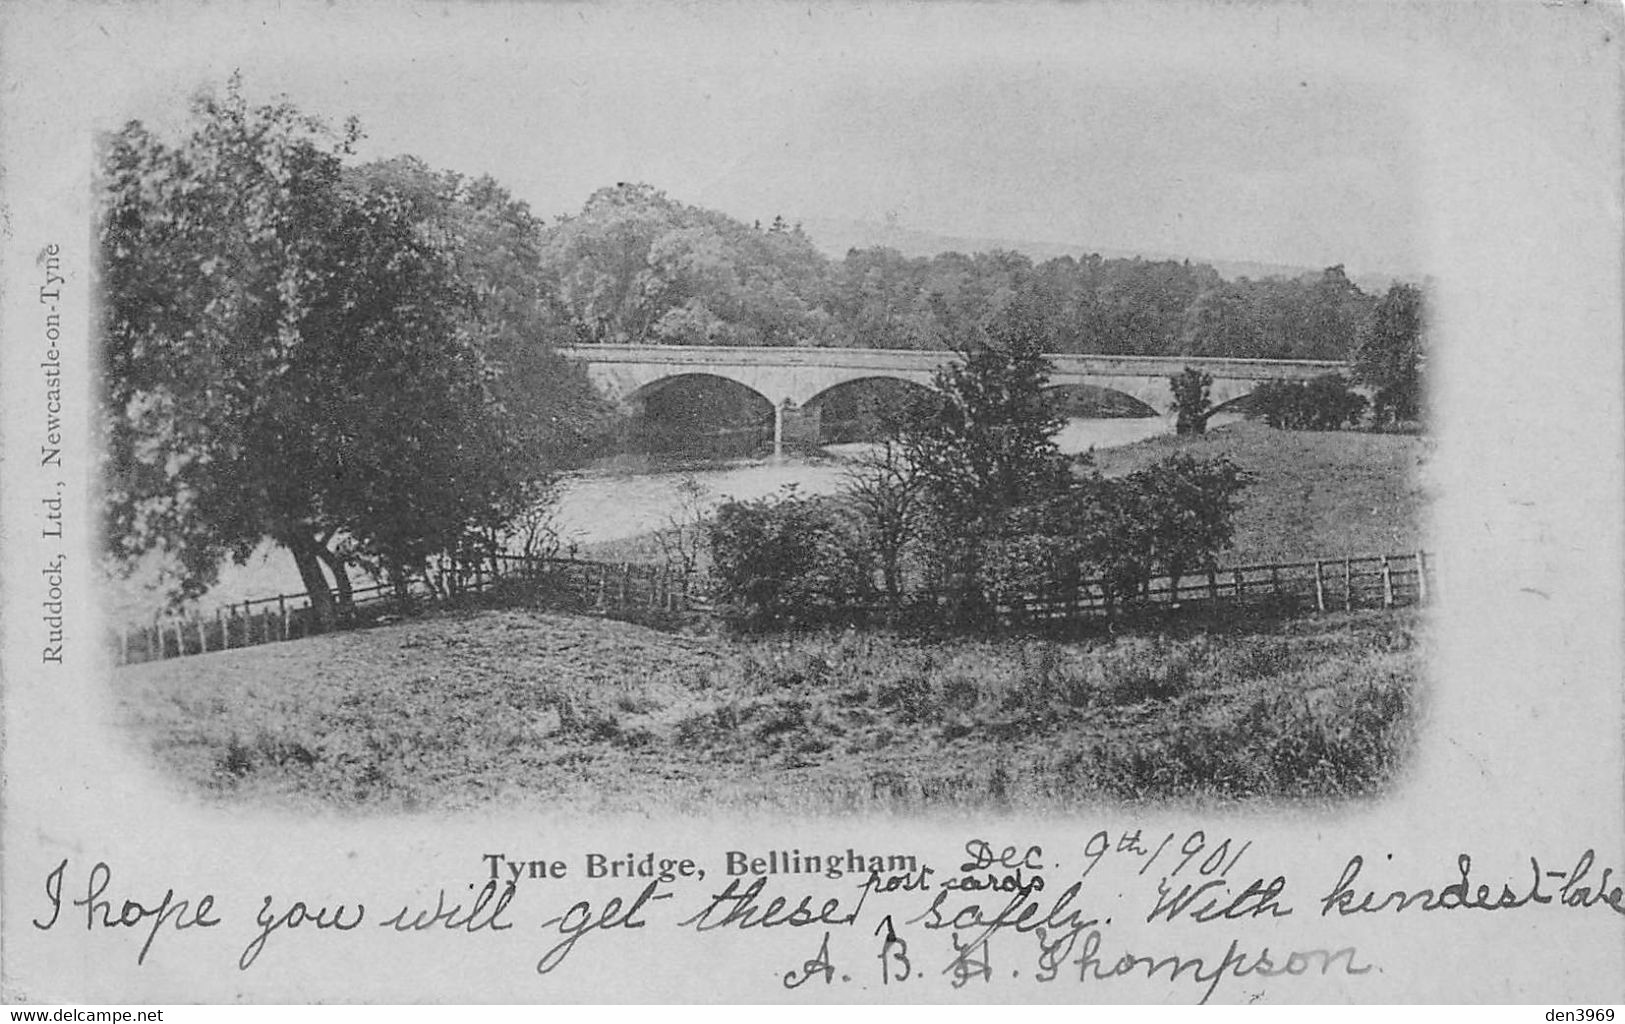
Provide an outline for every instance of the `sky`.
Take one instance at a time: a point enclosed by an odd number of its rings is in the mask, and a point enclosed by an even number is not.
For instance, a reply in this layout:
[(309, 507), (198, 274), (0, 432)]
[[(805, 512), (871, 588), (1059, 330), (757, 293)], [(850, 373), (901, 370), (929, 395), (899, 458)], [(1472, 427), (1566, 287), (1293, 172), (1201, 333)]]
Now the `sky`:
[(679, 200), (754, 219), (863, 221), (934, 233), (1310, 266), (1345, 263), (1351, 271), (1405, 274), (1420, 271), (1418, 148), (1407, 57), (1415, 42), (1376, 19), (1298, 5), (1072, 4), (689, 4), (671, 5), (472, 4), (402, 7), (265, 5), (256, 19), (212, 6), (169, 5), (168, 19), (131, 6), (106, 10), (95, 30), (115, 33), (141, 62), (119, 70), (106, 116), (172, 123), (188, 92), (240, 70), (251, 97), (285, 95), (305, 110), (338, 120), (356, 114), (368, 133), (363, 157), (415, 153), (433, 166), (493, 175), (544, 217), (576, 212), (595, 189), (621, 181), (647, 182)]

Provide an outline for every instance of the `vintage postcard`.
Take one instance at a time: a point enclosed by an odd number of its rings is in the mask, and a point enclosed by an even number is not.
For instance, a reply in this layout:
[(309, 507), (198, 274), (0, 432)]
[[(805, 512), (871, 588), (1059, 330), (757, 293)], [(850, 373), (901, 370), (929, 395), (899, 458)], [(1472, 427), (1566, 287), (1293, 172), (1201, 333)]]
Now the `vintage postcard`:
[(3, 365), (3, 997), (12, 1003), (1083, 1002), (1130, 1003), (1533, 1003), (1574, 1012), (1625, 1001), (1625, 365), (1622, 361), (1620, 11), (1591, 3), (66, 4), (15, 3), (0, 12)]

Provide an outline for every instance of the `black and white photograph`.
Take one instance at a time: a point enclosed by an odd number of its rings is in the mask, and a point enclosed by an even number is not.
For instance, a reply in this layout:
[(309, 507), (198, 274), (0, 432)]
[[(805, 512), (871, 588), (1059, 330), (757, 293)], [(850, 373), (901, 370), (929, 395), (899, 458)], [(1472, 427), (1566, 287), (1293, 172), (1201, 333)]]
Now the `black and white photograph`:
[(1625, 944), (1619, 11), (1505, 4), (328, 4), (21, 4), (5, 12), (5, 637), (4, 999), (17, 1003), (1051, 1002), (1620, 1003)]

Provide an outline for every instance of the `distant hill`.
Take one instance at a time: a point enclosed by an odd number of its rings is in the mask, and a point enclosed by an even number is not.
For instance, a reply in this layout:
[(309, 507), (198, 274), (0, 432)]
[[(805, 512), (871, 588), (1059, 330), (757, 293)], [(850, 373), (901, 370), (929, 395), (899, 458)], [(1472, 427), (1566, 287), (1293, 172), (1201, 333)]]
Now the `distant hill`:
[[(1025, 240), (944, 235), (900, 226), (836, 218), (814, 217), (801, 220), (802, 227), (816, 247), (831, 258), (839, 261), (852, 248), (888, 247), (911, 257), (928, 257), (951, 251), (971, 253), (1001, 249), (1022, 252), (1037, 262), (1068, 255), (1078, 257), (1092, 253), (1108, 258), (1142, 258), (1150, 260), (1187, 260), (1210, 265), (1228, 281), (1243, 277), (1256, 280), (1269, 277), (1292, 278), (1319, 274), (1325, 267), (1214, 259), (1206, 257)], [(1397, 279), (1391, 274), (1350, 272), (1350, 279), (1368, 294), (1381, 294)]]

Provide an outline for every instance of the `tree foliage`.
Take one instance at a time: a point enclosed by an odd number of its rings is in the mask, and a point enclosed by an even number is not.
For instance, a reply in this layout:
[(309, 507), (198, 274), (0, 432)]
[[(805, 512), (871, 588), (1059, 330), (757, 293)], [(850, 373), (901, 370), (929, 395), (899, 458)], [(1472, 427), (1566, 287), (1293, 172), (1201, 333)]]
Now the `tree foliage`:
[(873, 569), (868, 551), (862, 546), (848, 514), (837, 503), (800, 496), (793, 488), (751, 501), (729, 501), (719, 507), (709, 527), (713, 588), (722, 614), (731, 625), (748, 630), (811, 624), (849, 615), (854, 605), (861, 605), (873, 596)]
[(1124, 490), (1113, 515), (1114, 524), (1105, 547), (1133, 553), (1147, 572), (1169, 575), (1175, 588), (1183, 575), (1217, 568), (1218, 556), (1232, 544), (1238, 495), (1250, 480), (1247, 473), (1227, 458), (1200, 459), (1181, 451), (1128, 476), (1118, 485)]
[(647, 185), (625, 183), (595, 192), (580, 213), (549, 228), (542, 243), (547, 283), (557, 295), (580, 341), (609, 343), (775, 345), (814, 344), (824, 333), (829, 314), (820, 309), (827, 262), (798, 228), (787, 228), (781, 220), (765, 233), (715, 212), (679, 203)]
[(929, 543), (937, 558), (941, 584), (962, 616), (980, 614), (975, 603), (983, 540), (1004, 535), (1011, 510), (1047, 497), (1063, 480), (1067, 471), (1054, 438), (1063, 423), (1045, 392), (1050, 367), (1043, 355), (1030, 311), (1018, 305), (1001, 316), (982, 337), (969, 343), (958, 360), (937, 371), (931, 391), (913, 402), (897, 435), (904, 455), (919, 478), (930, 507), (929, 521), (939, 533)]
[(1025, 308), (1045, 352), (1347, 360), (1378, 301), (1349, 280), (1341, 264), (1295, 277), (1226, 280), (1210, 265), (1185, 261), (1063, 256), (1039, 262), (1010, 250), (913, 256), (882, 246), (854, 248), (837, 261), (824, 257), (805, 233), (776, 216), (767, 229), (675, 200), (647, 184), (624, 183), (593, 193), (579, 213), (549, 229), (544, 259), (575, 336), (584, 342), (681, 344), (824, 345), (900, 349), (964, 348), (1018, 305)]
[(1169, 378), (1173, 399), (1172, 409), (1176, 414), (1176, 433), (1181, 436), (1203, 433), (1212, 410), (1209, 392), (1214, 378), (1209, 374), (1186, 366), (1182, 372)]
[(1339, 374), (1326, 374), (1309, 381), (1270, 381), (1256, 388), (1247, 399), (1248, 416), (1262, 419), (1272, 427), (1297, 430), (1333, 430), (1359, 426), (1369, 404), (1365, 397), (1352, 390), (1348, 380)]
[[(372, 565), (399, 579), (523, 507), (530, 484), (547, 480), (560, 446), (540, 442), (554, 422), (574, 421), (578, 409), (539, 403), (542, 413), (526, 411), (523, 380), (535, 380), (529, 325), (510, 314), (529, 300), (502, 291), (503, 274), (481, 264), (501, 247), (446, 212), (456, 207), (474, 222), (505, 205), (500, 191), (485, 185), (438, 195), (344, 165), (359, 130), (352, 124), (340, 135), (288, 105), (251, 106), (234, 83), (224, 96), (200, 95), (184, 137), (168, 142), (134, 121), (109, 139), (104, 153), (99, 224), (105, 301), (100, 328), (106, 420), (108, 542), (125, 561), (158, 550), (173, 558), (179, 597), (197, 596), (212, 583), (223, 559), (244, 560), (266, 538), (291, 552), (318, 614), (331, 621), (336, 609), (323, 564), (344, 593), (350, 562)], [(511, 208), (493, 219), (524, 229)]]
[(1356, 379), (1376, 389), (1373, 411), (1378, 423), (1418, 420), (1422, 412), (1426, 317), (1423, 292), (1414, 285), (1394, 284), (1380, 301), (1361, 333), (1354, 357)]
[(1166, 574), (1177, 584), (1180, 577), (1216, 567), (1219, 557), (1232, 543), (1239, 494), (1249, 481), (1247, 473), (1226, 458), (1200, 459), (1187, 453), (1177, 453), (1123, 478), (1106, 478), (1096, 474), (1071, 479), (1045, 501), (1024, 507), (1013, 518), (1014, 529), (991, 544), (982, 579), (990, 598), (1009, 605), (1020, 595), (1066, 595), (1087, 578), (1101, 582), (1109, 604), (1118, 605), (1141, 599), (1152, 576)]
[(847, 472), (847, 492), (862, 524), (863, 540), (878, 560), (882, 587), (892, 616), (899, 614), (903, 600), (907, 554), (921, 532), (928, 513), (923, 492), (923, 480), (895, 437), (885, 437), (873, 449), (858, 456)]
[(900, 428), (899, 441), (938, 508), (958, 527), (995, 526), (1007, 510), (1045, 495), (1061, 471), (1061, 459), (1055, 438), (1063, 423), (1045, 391), (1051, 368), (1044, 356), (1031, 311), (1021, 306), (1004, 314), (982, 338), (972, 340), (960, 353), (960, 358), (936, 372), (930, 392), (917, 396)]

